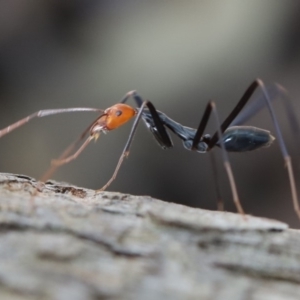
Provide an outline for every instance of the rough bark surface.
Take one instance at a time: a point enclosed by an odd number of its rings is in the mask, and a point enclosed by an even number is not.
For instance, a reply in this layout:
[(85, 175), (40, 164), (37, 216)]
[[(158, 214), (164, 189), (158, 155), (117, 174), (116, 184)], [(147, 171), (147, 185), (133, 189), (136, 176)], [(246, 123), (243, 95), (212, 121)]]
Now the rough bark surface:
[(287, 229), (287, 225), (280, 222), (248, 216), (246, 218), (237, 214), (207, 211), (164, 202), (147, 196), (134, 196), (117, 193), (107, 192), (95, 195), (94, 191), (54, 182), (49, 182), (36, 193), (37, 183), (34, 179), (24, 176), (8, 174), (0, 174), (0, 299), (56, 299), (60, 300), (119, 299), (173, 299), (208, 299), (233, 300), (237, 299), (278, 300), (300, 299), (300, 235), (298, 231)]

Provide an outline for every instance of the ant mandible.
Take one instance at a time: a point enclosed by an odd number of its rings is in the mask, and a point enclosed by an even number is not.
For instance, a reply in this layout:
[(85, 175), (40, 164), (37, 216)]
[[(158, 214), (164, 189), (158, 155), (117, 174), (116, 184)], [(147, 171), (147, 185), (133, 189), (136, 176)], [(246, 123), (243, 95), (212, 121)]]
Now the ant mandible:
[[(296, 214), (300, 219), (300, 211), (296, 187), (290, 155), (287, 151), (271, 102), (270, 93), (261, 79), (256, 79), (248, 88), (226, 119), (220, 124), (214, 101), (209, 101), (197, 129), (184, 126), (170, 118), (165, 114), (157, 110), (149, 100), (144, 101), (135, 91), (128, 92), (119, 103), (105, 110), (94, 108), (70, 108), (41, 110), (26, 117), (14, 123), (0, 131), (0, 138), (6, 134), (28, 122), (35, 117), (43, 117), (60, 113), (90, 111), (102, 112), (100, 116), (66, 149), (58, 159), (52, 161), (52, 165), (40, 180), (44, 182), (50, 178), (56, 168), (77, 158), (90, 142), (98, 139), (100, 133), (106, 133), (123, 125), (131, 119), (136, 117), (131, 129), (128, 139), (112, 176), (106, 184), (100, 189), (96, 190), (97, 193), (106, 189), (116, 177), (124, 158), (128, 156), (130, 147), (139, 122), (142, 119), (160, 146), (164, 149), (172, 148), (173, 144), (170, 136), (166, 129), (170, 130), (182, 140), (185, 149), (202, 153), (207, 153), (216, 146), (221, 147), (224, 166), (229, 179), (234, 202), (239, 213), (244, 214), (238, 195), (234, 178), (227, 152), (241, 152), (250, 151), (269, 146), (273, 142), (274, 138), (269, 131), (255, 127), (240, 126), (266, 104), (270, 113), (283, 158), (288, 171), (293, 204)], [(262, 90), (264, 99), (260, 98), (245, 110), (241, 111), (259, 86)], [(212, 113), (216, 121), (217, 130), (213, 135), (203, 134)], [(293, 125), (295, 130), (299, 131), (299, 126), (290, 103), (285, 102), (290, 121)], [(124, 103), (132, 96), (137, 105), (137, 109)], [(74, 154), (70, 154), (77, 144), (89, 135), (85, 141)], [(275, 92), (286, 93), (280, 85), (275, 85)]]

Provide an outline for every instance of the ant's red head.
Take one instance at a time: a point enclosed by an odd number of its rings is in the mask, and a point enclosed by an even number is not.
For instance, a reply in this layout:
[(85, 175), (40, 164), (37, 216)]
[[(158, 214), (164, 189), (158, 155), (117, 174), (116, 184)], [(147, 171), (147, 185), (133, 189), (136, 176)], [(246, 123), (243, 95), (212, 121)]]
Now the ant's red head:
[(109, 131), (117, 128), (121, 126), (127, 122), (133, 117), (137, 114), (136, 110), (130, 106), (122, 103), (119, 103), (105, 110), (103, 115), (97, 120), (91, 130), (91, 132), (102, 131), (102, 130), (107, 131)]

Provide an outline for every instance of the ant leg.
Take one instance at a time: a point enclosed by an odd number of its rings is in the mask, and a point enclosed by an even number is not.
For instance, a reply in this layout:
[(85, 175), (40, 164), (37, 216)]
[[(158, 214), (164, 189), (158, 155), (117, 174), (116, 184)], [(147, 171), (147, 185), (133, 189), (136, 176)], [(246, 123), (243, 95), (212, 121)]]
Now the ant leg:
[[(288, 120), (290, 123), (292, 130), (299, 135), (300, 128), (295, 112), (293, 105), (286, 89), (278, 84), (276, 83), (264, 88), (269, 96), (270, 101), (272, 102), (279, 98), (282, 102), (285, 108)], [(247, 106), (233, 121), (229, 126), (235, 126), (244, 124), (247, 121), (253, 116), (259, 112), (260, 110), (266, 106), (265, 97), (263, 92), (257, 96), (252, 103)]]
[[(276, 100), (281, 100), (286, 112), (288, 122), (294, 135), (298, 137), (294, 139), (298, 149), (300, 146), (300, 126), (294, 109), (293, 104), (289, 95), (285, 88), (280, 85), (276, 83), (264, 88), (269, 96), (269, 100), (272, 102)], [(254, 102), (250, 103), (233, 121), (230, 126), (242, 125), (263, 108), (268, 105), (266, 103), (264, 93), (261, 92), (255, 99)], [(300, 155), (297, 153), (298, 157)]]
[(207, 105), (202, 118), (201, 119), (200, 123), (196, 132), (193, 139), (192, 150), (196, 150), (201, 138), (202, 138), (203, 134), (208, 122), (212, 111), (212, 106), (210, 101)]
[[(80, 142), (84, 139), (90, 130), (90, 129), (98, 118), (91, 124), (91, 125), (87, 127), (83, 133), (71, 144), (69, 145), (59, 157), (58, 160), (62, 160), (66, 158), (79, 143)], [(55, 172), (59, 166), (57, 165), (52, 165), (41, 177), (39, 180), (42, 182), (45, 182), (51, 178), (51, 177)]]
[[(86, 135), (89, 131), (91, 127), (94, 123), (88, 127), (73, 143), (69, 145), (63, 153), (59, 156), (58, 160), (62, 160), (66, 158), (77, 145), (81, 140), (83, 140)], [(52, 165), (41, 177), (39, 180), (40, 182), (38, 183), (36, 192), (33, 194), (33, 198), (37, 193), (37, 192), (42, 190), (43, 183), (44, 183), (51, 178), (51, 177), (59, 167), (59, 165)], [(35, 200), (32, 200), (32, 204), (34, 201)]]
[[(196, 132), (193, 140), (192, 149), (190, 150), (196, 150), (199, 142), (202, 137), (207, 124), (212, 110), (212, 105), (208, 104)], [(218, 210), (223, 211), (224, 211), (224, 202), (222, 197), (221, 196), (220, 187), (218, 179), (217, 169), (215, 159), (214, 153), (210, 150), (210, 156), (213, 174), (213, 177), (215, 182), (217, 201), (217, 206)]]
[[(131, 91), (125, 94), (125, 95), (120, 101), (120, 103), (124, 103), (127, 102), (128, 99), (134, 95), (135, 92), (136, 94), (136, 91), (134, 90), (132, 91)], [(140, 103), (139, 107), (143, 104), (141, 103)]]
[(103, 112), (103, 110), (95, 108), (64, 108), (62, 109), (51, 109), (41, 110), (34, 113), (0, 130), (0, 138), (5, 135), (14, 130), (24, 125), (34, 118), (37, 117), (43, 117), (47, 116), (61, 113), (74, 112), (90, 111)]
[(124, 103), (128, 101), (127, 100), (131, 97), (133, 97), (136, 103), (139, 108), (141, 107), (144, 101), (142, 100), (141, 96), (138, 95), (136, 91), (137, 90), (133, 90), (129, 92), (120, 100), (120, 103)]
[(216, 163), (215, 156), (213, 151), (209, 151), (209, 154), (211, 162), (212, 168), (213, 176), (215, 183), (216, 193), (217, 205), (217, 209), (220, 211), (224, 211), (224, 202), (222, 197), (221, 194), (219, 180), (218, 171)]
[[(237, 116), (249, 100), (253, 94), (256, 89), (258, 88), (259, 84), (257, 80), (255, 80), (248, 88), (243, 95), (234, 108), (222, 124), (220, 129), (221, 129), (222, 134), (229, 127), (232, 122)], [(218, 141), (219, 141), (218, 132), (217, 130), (216, 132), (212, 137), (209, 144), (209, 148), (213, 148)]]
[(298, 199), (296, 186), (293, 171), (292, 165), (291, 158), (288, 152), (282, 136), (282, 135), (276, 116), (272, 105), (264, 84), (260, 79), (257, 79), (257, 83), (261, 88), (263, 92), (267, 105), (269, 111), (275, 128), (276, 134), (282, 154), (285, 164), (288, 170), (288, 172), (292, 197), (294, 209), (299, 219), (300, 219), (300, 211)]
[(52, 160), (52, 164), (55, 166), (60, 166), (64, 164), (66, 164), (73, 160), (75, 160), (82, 152), (87, 146), (89, 144), (91, 140), (95, 138), (94, 136), (90, 136), (74, 154), (69, 156), (65, 158), (63, 158)]
[[(241, 110), (248, 101), (254, 92), (257, 87), (259, 87), (262, 89), (266, 103), (270, 113), (279, 143), (279, 144), (286, 167), (287, 166), (293, 203), (294, 209), (299, 219), (300, 219), (300, 209), (298, 199), (296, 186), (292, 167), (291, 158), (287, 151), (278, 123), (269, 95), (262, 80), (256, 79), (250, 86), (246, 91), (236, 106), (233, 110), (221, 125), (221, 132), (223, 133), (230, 125), (237, 116)], [(218, 136), (220, 133), (216, 132), (209, 142), (209, 149), (215, 146), (219, 139)], [(219, 142), (223, 142), (221, 138)]]
[[(48, 181), (55, 172), (59, 167), (58, 165), (51, 165), (47, 171), (40, 177), (39, 181), (44, 182)], [(79, 142), (80, 141), (83, 139), (79, 138), (77, 140), (67, 147), (63, 153), (59, 156), (58, 160), (65, 159), (63, 158), (67, 157)]]
[[(214, 102), (210, 101), (207, 105), (205, 111), (195, 135), (193, 140), (192, 149), (196, 149), (202, 135), (208, 122), (208, 121), (212, 111), (214, 115), (217, 127), (217, 136), (220, 136), (220, 143), (222, 152), (222, 156), (224, 165), (229, 181), (233, 197), (233, 200), (239, 213), (244, 215), (245, 214), (239, 199), (237, 190), (233, 174), (229, 160), (222, 137), (223, 132), (220, 123), (216, 107)], [(252, 84), (245, 94), (247, 95), (254, 89), (254, 85)], [(208, 144), (208, 151), (211, 150), (214, 145), (210, 147), (211, 139)], [(219, 201), (218, 203), (219, 207), (221, 205)], [(243, 102), (245, 100), (242, 98)]]
[(215, 118), (215, 119), (217, 126), (218, 134), (220, 137), (220, 143), (222, 151), (222, 155), (224, 166), (228, 176), (230, 184), (234, 202), (236, 206), (238, 212), (243, 215), (245, 214), (239, 199), (237, 190), (233, 174), (229, 160), (222, 137), (222, 133), (221, 126), (216, 108), (216, 106), (214, 102), (210, 102)]
[[(294, 139), (300, 148), (300, 125), (297, 118), (293, 104), (289, 95), (287, 91), (284, 87), (279, 84), (275, 83), (266, 87), (265, 88), (271, 102), (277, 100), (281, 100), (286, 112), (287, 117), (287, 121), (288, 121), (293, 132), (298, 138)], [(266, 104), (264, 93), (262, 93), (255, 97), (254, 102), (250, 103), (233, 121), (230, 126), (242, 125), (263, 108), (267, 105)]]
[[(147, 107), (149, 110), (151, 117), (147, 119), (147, 115), (145, 112), (143, 116), (142, 116), (145, 123), (148, 129), (150, 130), (154, 137), (162, 148), (167, 149), (165, 148), (170, 148), (174, 145), (173, 144), (164, 126), (164, 124), (160, 118), (158, 113), (156, 109), (153, 104), (149, 101), (147, 101)], [(122, 98), (121, 103), (125, 103), (128, 99), (129, 97), (133, 97), (139, 109), (142, 105), (143, 105), (144, 101), (141, 96), (137, 94), (138, 93), (134, 90), (129, 92)]]
[(125, 157), (128, 157), (129, 153), (129, 149), (131, 145), (134, 135), (135, 135), (138, 124), (141, 118), (144, 107), (147, 105), (147, 101), (145, 101), (139, 109), (139, 111), (135, 120), (133, 124), (132, 128), (125, 146), (119, 159), (118, 163), (112, 176), (104, 186), (100, 189), (96, 190), (96, 193), (98, 193), (105, 190), (115, 179), (121, 166), (123, 162)]
[(139, 110), (136, 118), (133, 124), (132, 128), (125, 146), (119, 159), (118, 163), (112, 176), (106, 184), (100, 189), (96, 190), (96, 193), (103, 191), (114, 181), (123, 162), (125, 157), (128, 157), (129, 154), (129, 150), (133, 139), (136, 132), (137, 127), (142, 116), (145, 107), (146, 105), (150, 112), (153, 119), (153, 120), (157, 134), (159, 134), (166, 146), (172, 145), (172, 143), (161, 120), (160, 119), (155, 107), (154, 106), (150, 101), (146, 100), (142, 104), (139, 108)]
[(173, 144), (170, 137), (167, 132), (164, 126), (164, 124), (161, 120), (157, 111), (153, 104), (149, 101), (146, 101), (147, 108), (148, 108), (152, 118), (154, 125), (150, 125), (150, 127), (146, 126), (150, 129), (151, 132), (162, 148), (167, 149), (165, 148), (170, 148), (174, 145)]

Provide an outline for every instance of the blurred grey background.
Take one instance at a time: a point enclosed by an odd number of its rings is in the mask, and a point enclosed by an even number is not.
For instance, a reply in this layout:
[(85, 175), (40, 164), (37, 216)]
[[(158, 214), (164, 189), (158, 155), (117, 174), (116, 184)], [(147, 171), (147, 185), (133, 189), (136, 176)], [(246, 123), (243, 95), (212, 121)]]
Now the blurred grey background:
[[(300, 73), (300, 2), (296, 0), (248, 1), (231, 0), (217, 1), (147, 1), (53, 0), (35, 1), (12, 0), (0, 2), (0, 124), (1, 128), (39, 109), (80, 106), (106, 108), (118, 102), (125, 93), (136, 88), (143, 97), (152, 101), (158, 109), (187, 126), (196, 127), (200, 121), (205, 105), (210, 98), (216, 101), (221, 119), (225, 118), (254, 78), (261, 77), (266, 83), (279, 82), (289, 91), (299, 117)], [(165, 200), (201, 208), (216, 209), (215, 193), (209, 156), (186, 151), (174, 136), (175, 149), (162, 151), (142, 123), (132, 146), (130, 155), (122, 167), (118, 178), (108, 189), (133, 194), (146, 194)], [(47, 168), (52, 158), (57, 157), (65, 147), (77, 137), (95, 117), (95, 113), (75, 113), (37, 119), (1, 139), (0, 154), (0, 170), (4, 172), (24, 174), (39, 178)], [(242, 202), (247, 212), (258, 216), (277, 218), (299, 228), (300, 223), (293, 211), (287, 174), (277, 142), (269, 148), (245, 154), (229, 154)], [(94, 189), (100, 188), (110, 178), (130, 131), (130, 124), (99, 138), (96, 144), (92, 144), (75, 162), (61, 168), (55, 175), (55, 179)], [(276, 107), (288, 148), (292, 154), (298, 189), (300, 191), (299, 153), (279, 102)], [(222, 165), (220, 149), (215, 149), (226, 210), (235, 211), (227, 179)], [(274, 131), (269, 114), (265, 109), (247, 123)], [(207, 127), (207, 133), (215, 132), (214, 121)]]

